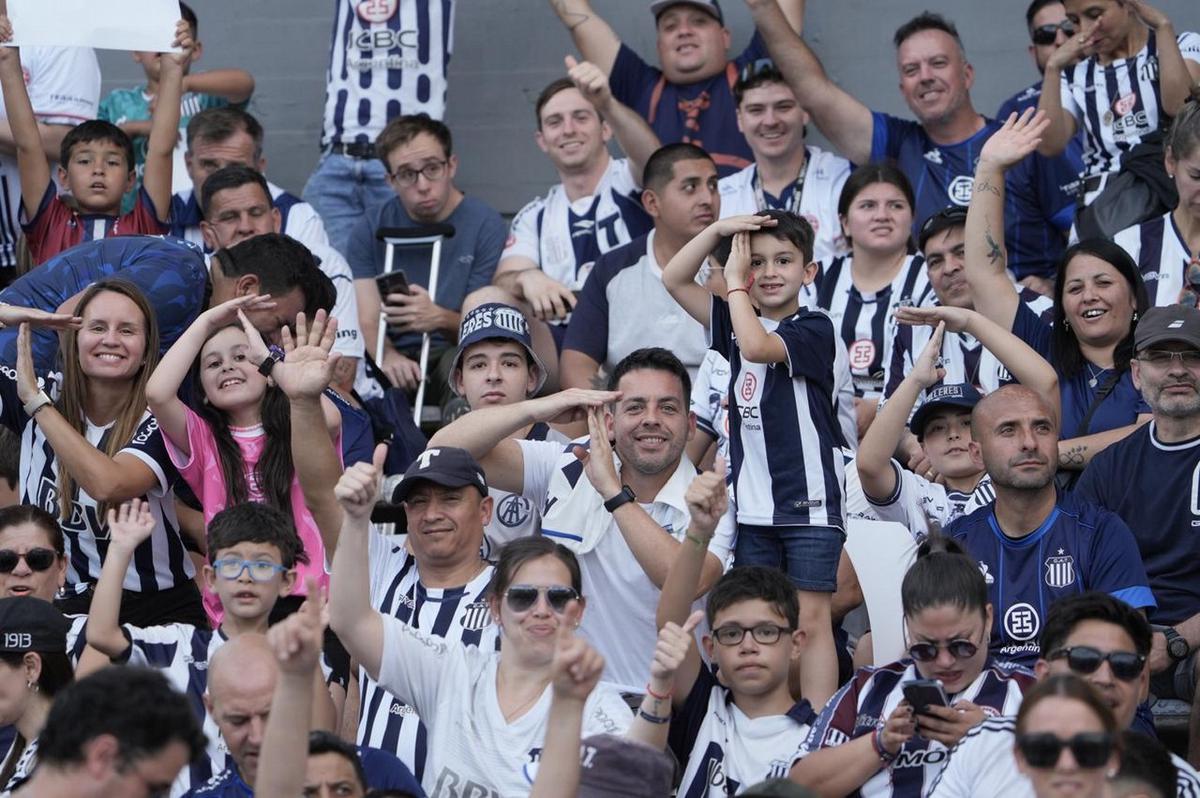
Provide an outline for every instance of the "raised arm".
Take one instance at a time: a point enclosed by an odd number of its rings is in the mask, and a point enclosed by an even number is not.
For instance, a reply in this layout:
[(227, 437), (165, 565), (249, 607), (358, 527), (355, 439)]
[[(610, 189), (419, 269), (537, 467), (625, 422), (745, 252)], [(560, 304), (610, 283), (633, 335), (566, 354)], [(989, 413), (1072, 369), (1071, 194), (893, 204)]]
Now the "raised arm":
[(191, 454), (188, 444), (186, 406), (178, 396), (178, 392), (207, 339), (218, 329), (237, 320), (237, 312), (271, 308), (275, 305), (268, 295), (243, 295), (227, 301), (202, 313), (184, 332), (163, 357), (146, 384), (146, 400), (168, 441), (184, 454)]
[(179, 52), (162, 53), (159, 86), (148, 139), (143, 176), (143, 187), (153, 203), (159, 221), (166, 222), (169, 218), (172, 189), (172, 172), (175, 146), (178, 141), (184, 71), (191, 59), (194, 47), (188, 23), (180, 19), (177, 23), (173, 46), (181, 48)]
[(606, 74), (593, 63), (586, 61), (579, 63), (573, 56), (567, 55), (565, 61), (569, 76), (583, 95), (609, 124), (622, 150), (629, 158), (631, 171), (637, 185), (642, 185), (644, 168), (651, 155), (661, 146), (659, 139), (643, 117), (613, 97)]
[(134, 499), (106, 512), (110, 539), (107, 553), (90, 603), (86, 628), (87, 644), (111, 659), (121, 658), (131, 646), (121, 629), (119, 622), (123, 582), (134, 552), (141, 543), (149, 538), (155, 527), (155, 521), (146, 503), (139, 499)]
[(353, 659), (361, 664), (374, 679), (379, 677), (384, 641), (383, 622), (377, 610), (371, 605), (369, 592), (368, 541), (371, 513), (378, 497), (383, 466), (387, 453), (387, 445), (379, 444), (374, 451), (372, 463), (360, 462), (347, 469), (333, 490), (344, 511), (344, 520), (333, 562), (333, 571), (330, 581), (330, 622)]
[(751, 255), (748, 232), (734, 234), (731, 252), (725, 264), (724, 277), (729, 288), (727, 295), (732, 326), (737, 339), (737, 346), (744, 360), (755, 363), (779, 363), (787, 361), (787, 349), (781, 337), (766, 330), (760, 322), (748, 292)]
[(255, 89), (255, 80), (252, 74), (245, 70), (234, 68), (223, 68), (188, 74), (183, 78), (183, 91), (213, 95), (220, 97), (233, 104), (243, 103), (250, 99)]
[(589, 0), (550, 0), (550, 5), (566, 28), (584, 59), (596, 65), (607, 75), (611, 73), (621, 46), (621, 41), (608, 23), (598, 16), (591, 7)]
[(1019, 302), (1018, 293), (1007, 272), (1007, 258), (1004, 246), (1004, 200), (1006, 171), (1036, 150), (1042, 134), (1049, 123), (1045, 115), (1029, 109), (1019, 118), (1014, 114), (985, 144), (981, 151), (965, 228), (964, 271), (973, 296), (975, 309), (1003, 328), (1011, 330)]
[(1125, 5), (1150, 29), (1154, 32), (1157, 40), (1158, 76), (1163, 108), (1167, 116), (1173, 117), (1178, 114), (1190, 97), (1193, 84), (1200, 83), (1200, 63), (1185, 60), (1180, 51), (1174, 27), (1169, 17), (1164, 13), (1141, 0), (1125, 0)]
[(710, 225), (681, 248), (663, 269), (662, 279), (664, 287), (686, 312), (704, 326), (708, 327), (711, 310), (711, 293), (696, 281), (696, 276), (706, 260), (723, 238), (740, 232), (755, 231), (775, 224), (774, 220), (766, 216), (744, 215), (718, 220)]
[[(821, 131), (841, 154), (856, 164), (867, 163), (871, 156), (874, 123), (871, 111), (857, 99), (836, 85), (828, 76), (816, 55), (793, 28), (777, 0), (746, 0), (757, 30), (762, 37), (769, 53), (799, 101)], [(795, 14), (795, 9), (789, 8), (790, 13)]]
[(672, 712), (673, 687), (676, 682), (675, 674), (684, 663), (696, 658), (694, 639), (694, 630), (704, 618), (703, 611), (696, 611), (681, 624), (669, 621), (659, 629), (654, 653), (651, 661), (650, 676), (646, 692), (631, 726), (626, 733), (626, 737), (659, 750), (665, 749), (668, 740), (669, 724)]
[[(33, 219), (51, 182), (51, 171), (43, 146), (41, 135), (25, 83), (19, 48), (0, 46), (0, 90), (3, 94), (6, 115), (15, 145), (22, 201), (27, 217)], [(11, 41), (13, 37), (11, 22), (6, 15), (0, 15), (0, 43)]]
[(1072, 112), (1068, 110), (1063, 101), (1062, 90), (1063, 71), (1081, 60), (1092, 43), (1090, 39), (1082, 34), (1076, 33), (1053, 52), (1047, 62), (1043, 75), (1042, 90), (1039, 97), (1038, 110), (1046, 115), (1047, 125), (1036, 148), (1039, 153), (1048, 157), (1056, 157), (1065, 151), (1076, 132), (1078, 123)]
[(932, 336), (914, 362), (913, 367), (880, 410), (860, 442), (855, 461), (864, 495), (877, 499), (891, 497), (896, 491), (897, 477), (891, 458), (904, 437), (911, 412), (922, 392), (944, 378), (944, 370), (938, 367), (945, 326), (939, 322)]

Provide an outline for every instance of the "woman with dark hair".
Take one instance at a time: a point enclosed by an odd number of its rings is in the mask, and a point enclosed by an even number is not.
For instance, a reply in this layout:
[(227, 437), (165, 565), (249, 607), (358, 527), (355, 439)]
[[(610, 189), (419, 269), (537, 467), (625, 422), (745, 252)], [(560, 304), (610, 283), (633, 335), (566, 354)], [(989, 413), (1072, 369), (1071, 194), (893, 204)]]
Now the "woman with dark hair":
[(1014, 752), (1019, 770), (1029, 779), (1037, 798), (1100, 798), (1106, 794), (1106, 782), (1118, 770), (1122, 745), (1121, 731), (1110, 707), (1090, 684), (1074, 674), (1062, 673), (1043, 680), (1029, 691), (1017, 714)]
[(1150, 411), (1133, 382), (1129, 366), (1137, 318), (1149, 308), (1143, 280), (1135, 263), (1123, 249), (1108, 240), (1088, 239), (1068, 248), (1061, 259), (1054, 288), (1053, 322), (1042, 322), (1020, 299), (1006, 271), (1004, 246), (1004, 173), (1036, 149), (1047, 124), (1044, 115), (1029, 110), (1018, 119), (1015, 115), (983, 145), (977, 169), (975, 187), (966, 224), (965, 272), (973, 294), (976, 310), (1021, 338), (1050, 362), (1058, 373), (1061, 404), (1059, 468), (1080, 472), (1098, 451), (1119, 440), (1150, 419)]
[(1127, 228), (1116, 234), (1113, 239), (1136, 261), (1147, 286), (1150, 303), (1155, 306), (1179, 303), (1194, 306), (1200, 305), (1200, 83), (1192, 89), (1192, 98), (1173, 121), (1165, 137), (1165, 165), (1168, 176), (1173, 180), (1178, 196), (1176, 207), (1164, 215)]
[[(985, 581), (976, 563), (955, 542), (934, 534), (919, 547), (917, 559), (903, 578), (901, 593), (908, 657), (888, 665), (863, 668), (826, 704), (808, 737), (802, 757), (791, 770), (791, 779), (824, 795), (917, 797), (934, 781), (952, 746), (990, 714), (1013, 714), (1020, 704), (1022, 693), (1034, 680), (1026, 672), (1010, 671), (994, 665), (987, 650), (993, 615)], [(941, 694), (946, 699), (915, 707), (906, 697), (907, 684), (925, 679), (925, 698)]]
[(26, 781), (36, 764), (38, 739), (56, 694), (74, 680), (74, 672), (67, 652), (70, 621), (48, 602), (32, 597), (0, 598), (0, 627), (5, 633), (0, 636), (0, 726), (15, 726), (16, 736), (0, 768), (0, 792), (6, 795)]
[(0, 598), (31, 596), (49, 602), (53, 601), (65, 582), (67, 567), (62, 529), (55, 517), (38, 507), (30, 505), (13, 505), (0, 510)]
[(78, 320), (61, 332), (61, 373), (36, 375), (29, 324), (22, 324), (17, 338), (17, 371), (0, 370), (0, 422), (20, 434), (22, 451), (20, 482), (21, 503), (40, 507), (59, 519), (65, 539), (66, 585), (58, 609), (69, 614), (85, 614), (107, 550), (106, 508), (135, 497), (147, 497), (156, 521), (155, 533), (139, 549), (123, 586), (122, 621), (144, 626), (171, 621), (205, 623), (193, 564), (185, 549), (175, 512), (173, 486), (176, 475), (155, 419), (146, 407), (145, 386), (158, 361), (158, 333), (155, 313), (138, 287), (121, 279), (107, 279), (95, 283), (82, 293), (75, 308)]
[(845, 183), (838, 201), (838, 217), (852, 252), (821, 263), (815, 283), (806, 289), (801, 301), (829, 311), (845, 345), (854, 383), (860, 439), (872, 420), (884, 385), (884, 351), (895, 306), (920, 297), (927, 283), (923, 257), (913, 254), (910, 233), (915, 205), (912, 187), (902, 171), (889, 163), (875, 163), (858, 168)]

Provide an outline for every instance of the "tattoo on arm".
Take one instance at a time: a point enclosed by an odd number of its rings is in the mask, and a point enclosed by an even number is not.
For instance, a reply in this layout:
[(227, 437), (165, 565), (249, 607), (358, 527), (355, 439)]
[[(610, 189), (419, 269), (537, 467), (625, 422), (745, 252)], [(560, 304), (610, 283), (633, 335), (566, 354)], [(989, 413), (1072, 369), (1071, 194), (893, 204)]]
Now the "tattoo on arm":
[(1003, 252), (1000, 246), (994, 237), (990, 229), (985, 232), (985, 238), (988, 249), (988, 259), (990, 264), (995, 264), (1003, 261)]
[(1084, 464), (1085, 455), (1088, 450), (1088, 445), (1078, 445), (1072, 447), (1061, 453), (1059, 459), (1060, 467), (1069, 468), (1080, 466)]
[(569, 32), (573, 32), (577, 28), (585, 23), (591, 18), (589, 14), (577, 12), (573, 12), (568, 9), (566, 0), (555, 0), (554, 7)]
[(995, 196), (1001, 196), (1001, 189), (985, 179), (976, 183), (973, 189), (984, 191), (992, 194)]

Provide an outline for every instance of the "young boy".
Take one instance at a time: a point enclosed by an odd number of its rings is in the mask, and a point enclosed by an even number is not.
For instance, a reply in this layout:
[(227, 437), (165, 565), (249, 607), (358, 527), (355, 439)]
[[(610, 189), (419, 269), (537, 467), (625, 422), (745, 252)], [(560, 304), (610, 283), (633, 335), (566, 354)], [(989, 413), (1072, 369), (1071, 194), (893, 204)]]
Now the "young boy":
[(207, 711), (203, 699), (207, 686), (207, 662), (228, 639), (248, 633), (266, 634), (269, 616), (277, 601), (290, 593), (296, 578), (295, 564), (304, 558), (303, 548), (289, 518), (273, 507), (257, 503), (237, 504), (216, 514), (208, 526), (208, 561), (203, 570), (206, 585), (219, 596), (224, 609), (223, 621), (216, 631), (183, 623), (141, 628), (118, 624), (123, 579), (138, 545), (154, 531), (154, 520), (145, 503), (136, 499), (108, 512), (108, 525), (111, 535), (104, 564), (91, 602), (85, 637), (89, 645), (115, 661), (163, 669), (173, 686), (188, 696), (209, 740), (207, 755), (181, 771), (174, 795), (200, 785), (225, 769), (226, 763), (216, 724)]
[[(837, 663), (831, 618), (833, 594), (844, 535), (844, 440), (837, 416), (837, 376), (844, 366), (845, 353), (833, 323), (827, 313), (800, 308), (799, 291), (814, 279), (818, 267), (812, 260), (813, 230), (807, 221), (790, 213), (772, 210), (756, 216), (731, 217), (714, 223), (685, 246), (664, 268), (663, 285), (691, 316), (710, 329), (710, 345), (730, 362), (729, 404), (730, 450), (738, 526), (735, 563), (783, 568), (800, 592), (800, 624), (810, 637), (800, 665), (805, 696), (822, 705), (837, 689)], [(726, 300), (711, 296), (695, 279), (699, 267), (723, 237), (733, 235), (733, 248), (725, 264)]]
[[(807, 700), (794, 701), (789, 691), (789, 670), (805, 649), (805, 633), (800, 629), (797, 592), (788, 577), (777, 569), (751, 566), (735, 568), (720, 578), (707, 596), (706, 616), (709, 628), (702, 641), (713, 668), (706, 667), (693, 647), (675, 673), (669, 743), (684, 770), (679, 795), (725, 797), (766, 779), (784, 777), (797, 757), (816, 715)], [(727, 499), (723, 476), (723, 458), (717, 457), (718, 470), (706, 472), (695, 479), (686, 496), (693, 516), (688, 539), (680, 548), (665, 580), (656, 617), (660, 627), (669, 622), (681, 623), (689, 616), (713, 524), (704, 523), (705, 517), (714, 522)]]
[[(136, 175), (135, 189), (124, 196), (122, 211), (132, 210), (142, 181), (147, 152), (147, 140), (152, 128), (152, 110), (156, 107), (160, 88), (162, 57), (160, 53), (133, 51), (132, 58), (142, 67), (146, 77), (146, 83), (131, 88), (113, 90), (100, 102), (98, 118), (120, 127), (133, 141)], [(181, 15), (188, 26), (194, 44), (190, 61), (184, 65), (179, 128), (185, 131), (191, 118), (203, 110), (229, 106), (244, 107), (254, 91), (255, 83), (253, 76), (245, 70), (233, 68), (192, 73), (189, 68), (201, 57), (203, 46), (198, 34), (198, 17), (187, 3), (179, 2)], [(184, 161), (185, 144), (180, 136), (174, 148), (173, 192), (185, 190), (191, 186)]]
[[(132, 211), (121, 216), (121, 198), (134, 182), (134, 159), (129, 136), (110, 123), (95, 119), (74, 127), (62, 141), (58, 176), (71, 198), (70, 204), (58, 195), (25, 85), (18, 48), (0, 47), (0, 84), (16, 150), (22, 193), (22, 227), (33, 265), (39, 265), (60, 252), (82, 242), (117, 235), (166, 233), (171, 194), (172, 153), (177, 137), (182, 74), (192, 54), (192, 39), (185, 22), (179, 21), (173, 45), (182, 49), (162, 56), (161, 88), (148, 143), (144, 186)], [(13, 33), (8, 17), (0, 15), (0, 42), (11, 41)]]

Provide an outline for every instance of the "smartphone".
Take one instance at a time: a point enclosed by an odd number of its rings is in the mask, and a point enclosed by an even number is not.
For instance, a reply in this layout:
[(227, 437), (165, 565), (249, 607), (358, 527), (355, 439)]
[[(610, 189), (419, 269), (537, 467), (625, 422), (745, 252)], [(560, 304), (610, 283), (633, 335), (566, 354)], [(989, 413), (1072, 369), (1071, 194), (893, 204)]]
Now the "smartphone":
[(375, 278), (381, 298), (385, 299), (390, 294), (410, 294), (411, 290), (404, 270), (396, 270), (389, 273), (376, 276)]
[(942, 684), (939, 680), (918, 679), (902, 683), (903, 695), (914, 708), (916, 714), (927, 714), (926, 709), (932, 705), (943, 707), (950, 706)]

